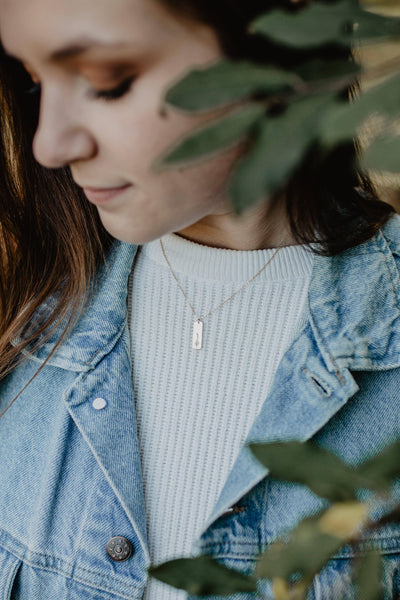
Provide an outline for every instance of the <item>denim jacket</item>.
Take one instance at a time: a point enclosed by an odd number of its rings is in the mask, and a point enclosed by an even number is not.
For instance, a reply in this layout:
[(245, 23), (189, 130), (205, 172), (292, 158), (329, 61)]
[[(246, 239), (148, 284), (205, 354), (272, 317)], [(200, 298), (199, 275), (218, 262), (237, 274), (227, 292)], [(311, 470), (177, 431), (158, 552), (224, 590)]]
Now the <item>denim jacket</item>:
[[(96, 280), (96, 291), (73, 331), (0, 420), (0, 600), (132, 600), (142, 598), (150, 562), (146, 534), (142, 480), (131, 373), (127, 319), (127, 284), (137, 247), (116, 241), (105, 265), (100, 268)], [(247, 441), (313, 440), (355, 465), (399, 436), (400, 362), (400, 216), (394, 216), (375, 236), (363, 244), (334, 257), (316, 256), (310, 283), (307, 322), (282, 359), (269, 394), (251, 428)], [(321, 500), (304, 486), (273, 480), (245, 445), (241, 450), (199, 538), (194, 542), (192, 555), (207, 553), (227, 566), (249, 574), (254, 571), (258, 553), (311, 512), (321, 508)], [(308, 597), (314, 600), (341, 600), (349, 594), (351, 557), (371, 546), (384, 556), (385, 599), (395, 600), (400, 595), (400, 527), (387, 525), (384, 529), (373, 531), (355, 547), (343, 547), (315, 579)], [(9, 375), (0, 386), (0, 412), (25, 387), (52, 350), (59, 331), (35, 353), (26, 351), (26, 360)], [(134, 551), (127, 561), (114, 561), (106, 552), (108, 541), (117, 535), (126, 538)], [(269, 581), (260, 581), (258, 594), (243, 593), (230, 596), (238, 600), (272, 597)], [(52, 309), (50, 301), (42, 310)]]

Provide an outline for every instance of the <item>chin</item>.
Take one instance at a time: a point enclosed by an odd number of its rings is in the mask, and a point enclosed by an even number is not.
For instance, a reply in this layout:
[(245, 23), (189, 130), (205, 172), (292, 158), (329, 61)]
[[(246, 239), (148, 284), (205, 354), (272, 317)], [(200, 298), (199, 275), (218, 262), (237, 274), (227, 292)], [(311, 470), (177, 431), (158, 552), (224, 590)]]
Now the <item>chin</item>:
[(142, 229), (138, 231), (133, 228), (127, 228), (126, 223), (122, 227), (121, 223), (110, 223), (108, 219), (101, 218), (104, 227), (116, 240), (135, 245), (142, 245), (160, 238), (169, 232), (163, 229), (159, 230), (148, 230)]
[(113, 213), (99, 210), (99, 215), (105, 229), (117, 240), (135, 245), (142, 245), (158, 239), (170, 233), (182, 230), (189, 226), (194, 221), (184, 222), (172, 222), (167, 219), (164, 221), (160, 218), (159, 220), (149, 216), (141, 222), (136, 223), (134, 218), (131, 214)]

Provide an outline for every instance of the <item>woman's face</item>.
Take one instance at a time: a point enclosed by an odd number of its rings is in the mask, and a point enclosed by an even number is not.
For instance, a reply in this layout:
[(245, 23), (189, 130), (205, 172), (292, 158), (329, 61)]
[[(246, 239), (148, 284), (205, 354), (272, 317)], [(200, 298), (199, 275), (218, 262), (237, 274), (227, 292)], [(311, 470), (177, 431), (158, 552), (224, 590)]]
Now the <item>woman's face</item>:
[(52, 169), (69, 164), (74, 179), (96, 205), (104, 225), (109, 232), (118, 239), (141, 244), (173, 231), (180, 231), (213, 215), (224, 214), (232, 209), (226, 191), (227, 178), (240, 152), (239, 145), (219, 156), (193, 166), (154, 173), (151, 168), (153, 161), (170, 145), (195, 126), (215, 116), (217, 112), (193, 116), (168, 108), (165, 118), (159, 114), (160, 101), (167, 87), (192, 67), (216, 61), (223, 55), (215, 32), (204, 25), (178, 18), (155, 0), (0, 0), (0, 36), (6, 51), (22, 61), (34, 80), (41, 83), (40, 119), (33, 146), (34, 156), (43, 165)]

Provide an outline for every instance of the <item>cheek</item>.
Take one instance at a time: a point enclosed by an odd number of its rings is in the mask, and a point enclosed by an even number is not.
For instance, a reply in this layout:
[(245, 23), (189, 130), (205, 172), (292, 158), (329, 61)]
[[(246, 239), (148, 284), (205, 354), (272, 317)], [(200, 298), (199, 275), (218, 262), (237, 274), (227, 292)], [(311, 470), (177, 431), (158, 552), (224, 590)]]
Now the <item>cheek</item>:
[(182, 210), (190, 210), (187, 200), (189, 194), (194, 205), (199, 203), (212, 208), (222, 195), (226, 193), (226, 185), (233, 167), (243, 152), (244, 144), (240, 143), (217, 156), (210, 157), (181, 167), (173, 167), (157, 173), (151, 169), (153, 162), (181, 139), (187, 136), (189, 132), (207, 122), (221, 116), (226, 109), (206, 115), (184, 115), (169, 107), (164, 117), (159, 114), (160, 90), (150, 90), (148, 85), (137, 86), (129, 100), (118, 106), (118, 119), (107, 118), (103, 114), (98, 125), (104, 127), (104, 123), (110, 123), (105, 132), (103, 147), (103, 154), (106, 160), (145, 191), (174, 204), (180, 205)]
[(112, 151), (120, 160), (119, 166), (124, 170), (132, 170), (132, 174), (138, 176), (146, 176), (151, 174), (151, 166), (155, 159), (163, 153), (165, 149), (177, 140), (177, 129), (174, 123), (163, 120), (155, 111), (135, 109), (128, 112), (120, 118), (109, 133), (106, 151)]
[(166, 115), (160, 116), (161, 99), (163, 95), (162, 90), (165, 86), (146, 81), (138, 83), (136, 88), (134, 87), (130, 99), (122, 106), (118, 107), (118, 117), (111, 130), (115, 141), (120, 147), (122, 152), (138, 161), (139, 164), (149, 164), (177, 143), (195, 129), (222, 116), (227, 112), (226, 108), (206, 114), (198, 115), (183, 114), (171, 107), (166, 107)]
[(169, 110), (166, 116), (159, 116), (158, 107), (150, 109), (136, 110), (127, 115), (120, 130), (120, 137), (123, 141), (123, 145), (130, 148), (134, 147), (139, 149), (139, 154), (146, 156), (150, 160), (154, 159), (168, 149), (168, 147), (174, 145), (194, 128), (198, 122), (196, 119), (179, 115)]
[(212, 199), (218, 197), (227, 197), (230, 179), (238, 163), (243, 155), (245, 146), (242, 141), (235, 146), (228, 149), (218, 155), (214, 155), (204, 159), (200, 162), (194, 163), (185, 167), (181, 167), (178, 171), (177, 176), (183, 180), (189, 181), (193, 190), (197, 190), (197, 194), (200, 198), (213, 200)]

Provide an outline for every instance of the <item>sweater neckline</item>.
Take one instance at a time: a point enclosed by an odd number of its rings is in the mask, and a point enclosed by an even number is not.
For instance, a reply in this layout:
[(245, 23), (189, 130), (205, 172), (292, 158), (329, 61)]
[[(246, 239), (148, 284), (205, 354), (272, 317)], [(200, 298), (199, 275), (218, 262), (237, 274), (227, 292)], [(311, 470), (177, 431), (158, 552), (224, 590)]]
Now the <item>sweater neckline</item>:
[[(175, 273), (194, 279), (216, 280), (223, 282), (239, 281), (243, 282), (251, 278), (272, 256), (277, 249), (245, 250), (222, 249), (204, 245), (184, 238), (174, 233), (170, 233), (161, 238), (168, 258)], [(305, 245), (294, 245), (281, 248), (270, 263), (254, 281), (277, 281), (307, 278), (311, 275), (314, 255)], [(163, 255), (159, 239), (141, 245), (140, 250), (142, 255), (170, 271)]]

